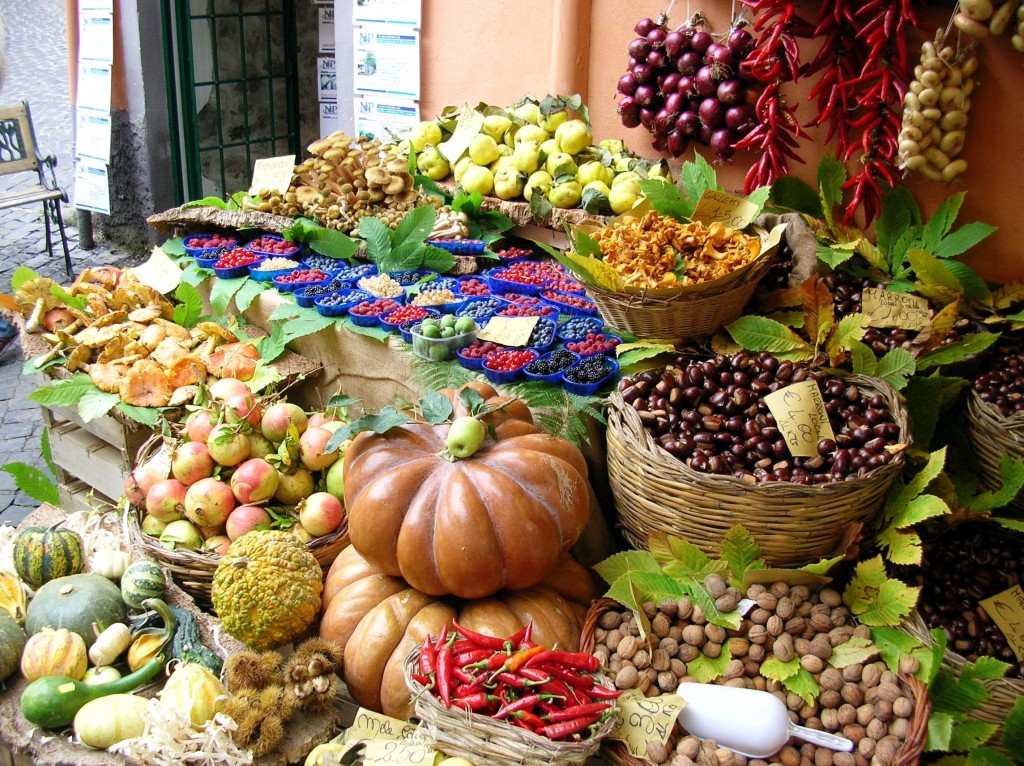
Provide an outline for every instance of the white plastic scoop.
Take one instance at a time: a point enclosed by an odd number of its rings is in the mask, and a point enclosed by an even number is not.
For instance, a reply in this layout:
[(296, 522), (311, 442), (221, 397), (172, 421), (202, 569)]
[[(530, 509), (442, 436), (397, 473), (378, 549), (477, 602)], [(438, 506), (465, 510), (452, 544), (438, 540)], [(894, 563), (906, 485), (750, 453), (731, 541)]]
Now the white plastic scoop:
[(829, 733), (793, 724), (789, 719), (786, 705), (771, 693), (757, 690), (687, 682), (678, 685), (677, 693), (688, 703), (678, 716), (678, 722), (687, 732), (703, 739), (713, 739), (718, 745), (750, 758), (765, 758), (779, 751), (793, 737), (834, 750), (851, 751), (855, 746), (851, 740)]

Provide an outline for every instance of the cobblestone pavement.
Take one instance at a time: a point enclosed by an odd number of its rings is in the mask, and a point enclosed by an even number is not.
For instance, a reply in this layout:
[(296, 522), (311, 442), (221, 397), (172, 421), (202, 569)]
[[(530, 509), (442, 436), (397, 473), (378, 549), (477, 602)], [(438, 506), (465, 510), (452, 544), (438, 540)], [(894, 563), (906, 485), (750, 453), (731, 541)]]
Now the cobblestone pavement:
[[(73, 195), (72, 127), (63, 0), (0, 0), (0, 9), (7, 32), (7, 75), (0, 96), (0, 104), (9, 105), (28, 99), (40, 152), (57, 155), (57, 183)], [(36, 387), (33, 378), (22, 375), (23, 359), (17, 341), (0, 354), (0, 466), (15, 460), (42, 467), (40, 448), (42, 421), (38, 406), (26, 398)], [(54, 258), (47, 256), (41, 204), (0, 210), (0, 292), (9, 292), (10, 275), (22, 264), (62, 283), (67, 282), (59, 236), (55, 233)], [(132, 256), (99, 241), (90, 252), (79, 248), (73, 205), (62, 205), (75, 274), (88, 266), (120, 263)], [(0, 522), (17, 523), (38, 504), (18, 490), (10, 475), (0, 471)], [(0, 193), (36, 182), (32, 173), (0, 178)]]

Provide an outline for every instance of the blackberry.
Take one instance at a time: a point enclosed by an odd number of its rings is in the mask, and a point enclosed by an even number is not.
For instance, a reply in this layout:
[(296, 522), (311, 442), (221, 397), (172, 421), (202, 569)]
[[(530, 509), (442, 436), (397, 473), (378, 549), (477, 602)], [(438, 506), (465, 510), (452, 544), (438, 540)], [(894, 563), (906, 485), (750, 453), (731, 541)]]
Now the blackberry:
[(544, 358), (534, 361), (525, 368), (528, 372), (538, 375), (553, 375), (571, 366), (576, 359), (573, 354), (563, 349), (557, 349)]
[(350, 283), (334, 280), (325, 285), (316, 285), (304, 288), (301, 292), (303, 297), (317, 297), (331, 294), (350, 287)]
[(425, 275), (424, 272), (412, 270), (403, 270), (405, 271), (389, 272), (390, 276), (401, 285), (406, 286), (414, 284)]
[(576, 365), (566, 370), (563, 374), (565, 379), (575, 383), (586, 384), (595, 383), (601, 380), (611, 372), (611, 367), (602, 355), (597, 355), (585, 358)]

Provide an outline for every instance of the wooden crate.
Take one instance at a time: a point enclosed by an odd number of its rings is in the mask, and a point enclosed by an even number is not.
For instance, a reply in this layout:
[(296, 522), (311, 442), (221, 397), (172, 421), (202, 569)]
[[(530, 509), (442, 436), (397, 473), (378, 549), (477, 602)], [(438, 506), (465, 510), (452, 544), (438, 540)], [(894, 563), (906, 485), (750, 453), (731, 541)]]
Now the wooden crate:
[(134, 456), (130, 456), (125, 452), (71, 421), (54, 421), (49, 425), (51, 452), (54, 464), (59, 468), (62, 475), (56, 477), (61, 484), (70, 485), (76, 481), (83, 482), (107, 498), (119, 498), (123, 493), (124, 482), (133, 465)]
[(65, 476), (63, 481), (58, 484), (58, 489), (61, 507), (69, 514), (81, 511), (90, 511), (96, 509), (104, 509), (115, 506), (117, 501), (101, 493), (84, 481)]

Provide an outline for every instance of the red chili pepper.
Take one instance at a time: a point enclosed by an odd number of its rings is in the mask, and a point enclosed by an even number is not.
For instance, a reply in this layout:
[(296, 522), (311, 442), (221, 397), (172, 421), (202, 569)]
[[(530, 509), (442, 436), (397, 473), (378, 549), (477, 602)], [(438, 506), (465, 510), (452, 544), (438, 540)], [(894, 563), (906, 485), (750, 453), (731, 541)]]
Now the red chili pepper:
[(451, 646), (444, 644), (438, 653), (437, 662), (437, 686), (440, 699), (446, 708), (450, 708), (450, 694), (452, 675), (452, 653)]
[(495, 651), (503, 651), (505, 643), (503, 639), (498, 638), (473, 631), (466, 628), (453, 619), (452, 624), (456, 631), (466, 639), (477, 644), (478, 648), (489, 649)]
[(437, 638), (434, 643), (435, 652), (439, 653), (441, 648), (448, 640), (448, 627), (445, 623), (439, 633)]
[(471, 695), (451, 700), (451, 707), (458, 707), (475, 712), (479, 712), (484, 710), (494, 703), (499, 701), (498, 697), (483, 692), (479, 692)]
[(517, 649), (524, 640), (528, 642), (532, 629), (533, 622), (531, 620), (525, 627), (508, 638), (503, 644), (506, 645), (511, 645), (512, 649)]
[(507, 660), (506, 666), (509, 671), (514, 672), (518, 670), (526, 664), (532, 662), (536, 657), (544, 655), (547, 651), (544, 647), (537, 645), (517, 652), (509, 657)]
[(453, 667), (451, 674), (453, 678), (460, 681), (465, 684), (477, 685), (477, 686), (481, 685), (486, 676), (482, 674), (477, 676), (462, 668)]
[(622, 691), (605, 687), (596, 684), (592, 689), (588, 690), (588, 694), (592, 697), (599, 699), (615, 699), (622, 695)]
[(488, 658), (492, 655), (492, 651), (485, 649), (477, 649), (466, 651), (453, 655), (453, 665), (460, 668), (477, 663)]
[(513, 712), (533, 709), (541, 700), (548, 699), (556, 699), (552, 695), (542, 694), (534, 694), (526, 695), (505, 705), (491, 716), (496, 719), (502, 718)]
[(546, 683), (552, 679), (552, 675), (539, 669), (531, 667), (524, 667), (519, 670), (519, 675), (528, 680), (540, 683)]
[(600, 702), (566, 708), (559, 711), (547, 714), (546, 718), (553, 723), (562, 721), (566, 721), (596, 713), (601, 714), (606, 710), (610, 709), (610, 703), (604, 702)]
[(412, 674), (411, 677), (418, 683), (425, 687), (429, 688), (433, 688), (433, 680), (426, 676), (418, 674)]
[(594, 673), (599, 669), (599, 661), (597, 657), (591, 654), (580, 652), (575, 653), (551, 650), (536, 652), (530, 657), (525, 659), (530, 666), (560, 666), (579, 669)]
[(598, 713), (580, 717), (569, 721), (564, 721), (546, 726), (540, 729), (537, 733), (554, 740), (564, 739), (583, 730), (601, 718), (602, 714)]
[(544, 664), (540, 669), (563, 681), (574, 687), (588, 689), (594, 685), (594, 681), (593, 677), (572, 672), (573, 671), (550, 664)]
[(476, 643), (466, 639), (458, 639), (452, 645), (453, 652), (455, 655), (468, 651), (481, 649)]
[(421, 646), (418, 664), (420, 675), (429, 676), (436, 672), (436, 652), (430, 641), (429, 635), (424, 640), (423, 645)]
[(496, 674), (489, 679), (492, 684), (496, 681), (517, 689), (524, 689), (530, 686), (536, 685), (536, 682), (528, 681), (520, 676), (504, 671)]
[(529, 726), (531, 730), (536, 731), (548, 724), (546, 721), (530, 711), (525, 710), (521, 710), (510, 714), (514, 718), (518, 719), (524, 722)]

